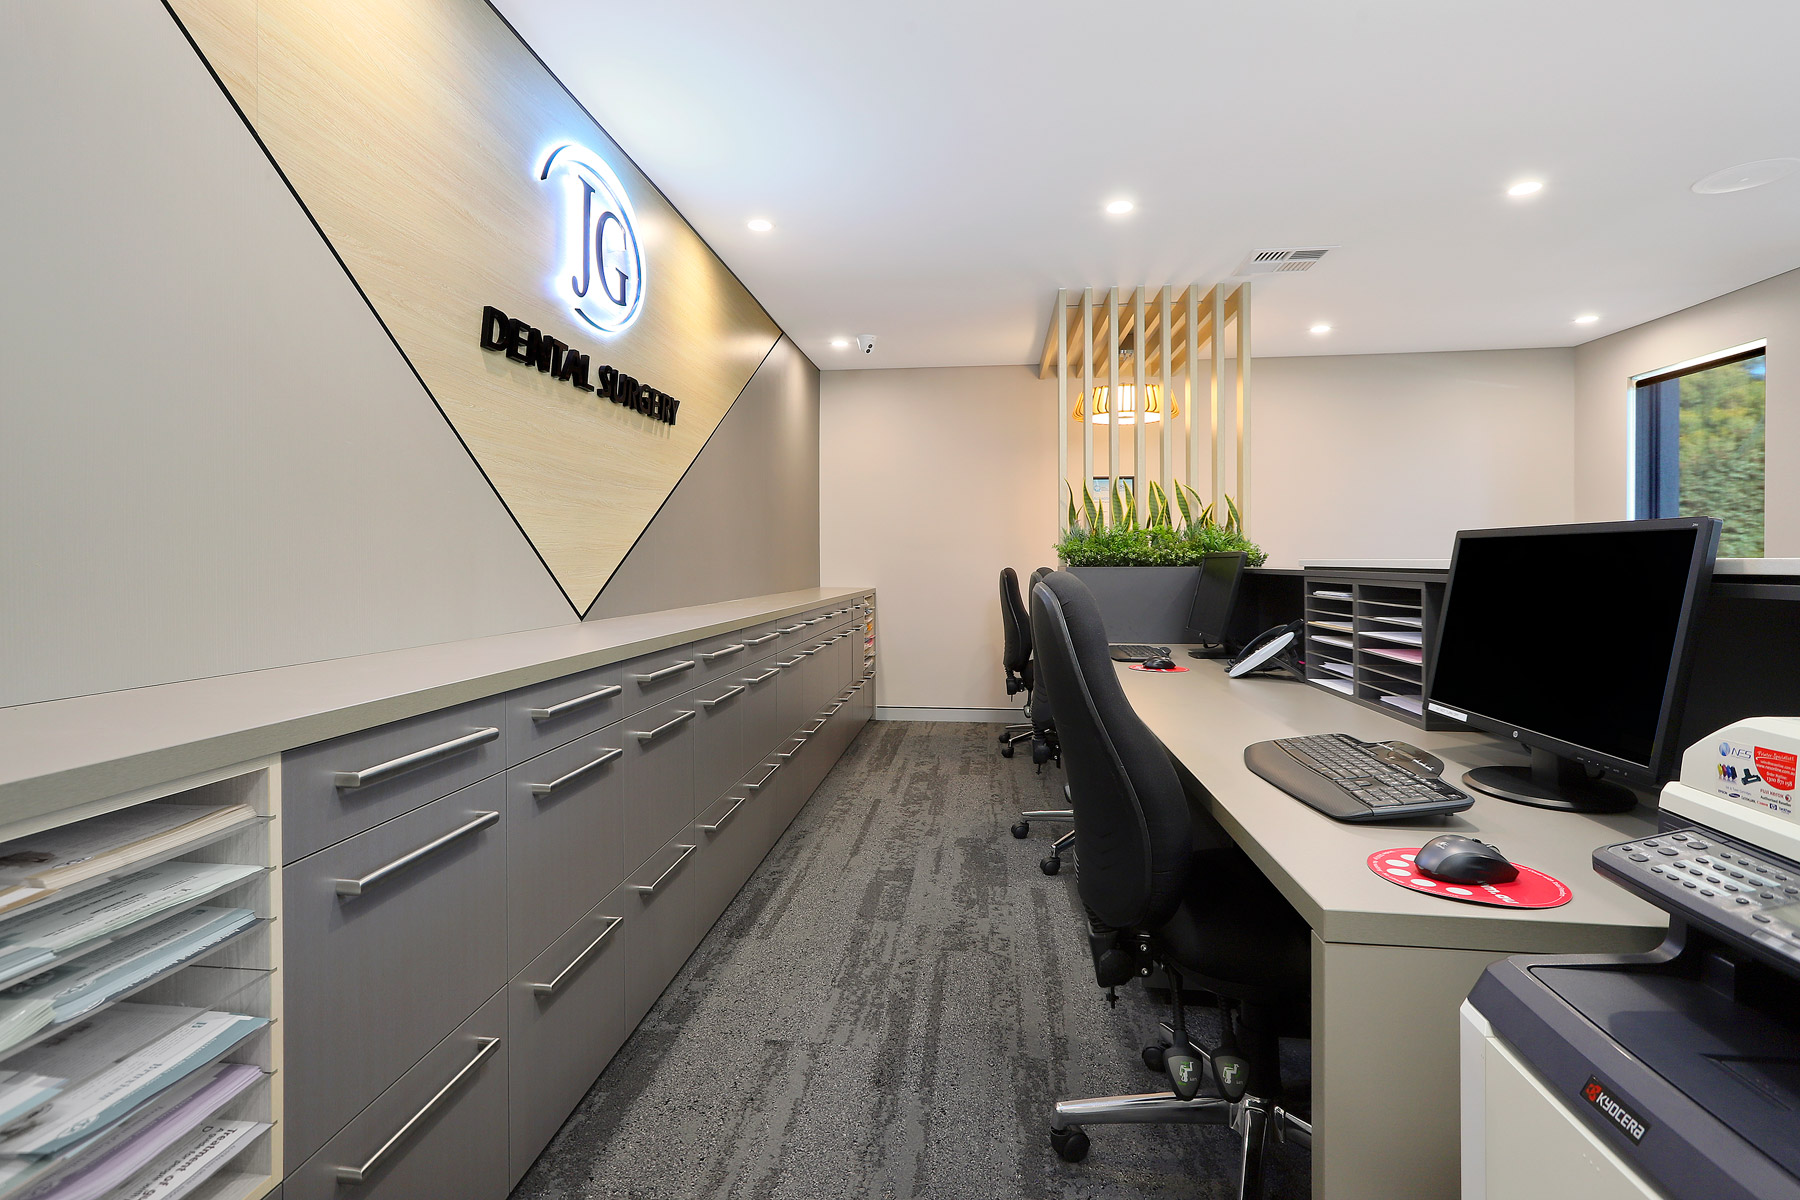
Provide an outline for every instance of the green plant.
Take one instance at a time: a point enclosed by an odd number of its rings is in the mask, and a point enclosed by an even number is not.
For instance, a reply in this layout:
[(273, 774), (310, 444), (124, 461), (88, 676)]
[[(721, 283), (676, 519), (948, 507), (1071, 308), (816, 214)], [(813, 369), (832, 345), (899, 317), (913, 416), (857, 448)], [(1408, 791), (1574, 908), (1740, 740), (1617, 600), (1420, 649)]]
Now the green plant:
[(1054, 548), (1060, 560), (1069, 566), (1196, 566), (1206, 552), (1245, 550), (1253, 567), (1266, 562), (1267, 554), (1242, 534), (1240, 509), (1231, 497), (1225, 497), (1226, 521), (1218, 523), (1213, 504), (1204, 504), (1192, 488), (1176, 482), (1173, 499), (1153, 480), (1148, 487), (1145, 512), (1141, 522), (1122, 485), (1115, 479), (1104, 504), (1097, 502), (1086, 486), (1079, 502), (1068, 484), (1068, 529)]

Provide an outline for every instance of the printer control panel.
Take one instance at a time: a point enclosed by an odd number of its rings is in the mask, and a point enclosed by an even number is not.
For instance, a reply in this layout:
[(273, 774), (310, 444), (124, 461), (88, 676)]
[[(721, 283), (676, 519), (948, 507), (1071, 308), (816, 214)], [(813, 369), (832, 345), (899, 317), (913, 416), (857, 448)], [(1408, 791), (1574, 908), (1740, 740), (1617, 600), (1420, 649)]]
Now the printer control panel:
[(1792, 969), (1800, 969), (1800, 865), (1741, 841), (1694, 825), (1603, 847), (1594, 852), (1595, 869), (1662, 908), (1737, 939), (1787, 961)]

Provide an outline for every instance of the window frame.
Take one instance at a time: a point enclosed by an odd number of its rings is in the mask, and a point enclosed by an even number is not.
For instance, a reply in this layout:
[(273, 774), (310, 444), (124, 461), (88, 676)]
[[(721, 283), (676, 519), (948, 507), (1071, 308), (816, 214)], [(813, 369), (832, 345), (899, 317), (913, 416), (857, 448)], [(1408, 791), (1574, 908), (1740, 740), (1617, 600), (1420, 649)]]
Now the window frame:
[[(1679, 380), (1688, 375), (1756, 357), (1767, 357), (1767, 339), (1761, 339), (1632, 376), (1628, 386), (1628, 486), (1627, 491), (1628, 519), (1637, 520), (1679, 515), (1679, 473), (1664, 471), (1664, 464), (1679, 461)], [(1656, 452), (1645, 453), (1653, 445)]]

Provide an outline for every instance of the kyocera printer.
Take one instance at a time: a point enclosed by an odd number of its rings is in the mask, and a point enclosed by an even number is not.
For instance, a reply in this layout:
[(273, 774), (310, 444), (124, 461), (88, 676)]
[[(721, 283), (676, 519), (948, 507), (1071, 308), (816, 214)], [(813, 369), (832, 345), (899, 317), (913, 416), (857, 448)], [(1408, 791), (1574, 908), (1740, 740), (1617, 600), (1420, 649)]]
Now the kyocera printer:
[(1514, 957), (1488, 968), (1463, 1007), (1463, 1200), (1672, 1198), (1682, 1200), (1800, 1200), (1800, 822), (1794, 811), (1800, 718), (1754, 718), (1731, 725), (1685, 752), (1679, 779), (1664, 787), (1657, 835), (1602, 847), (1593, 854), (1598, 873), (1671, 913), (1670, 935), (1657, 951), (1635, 956)]

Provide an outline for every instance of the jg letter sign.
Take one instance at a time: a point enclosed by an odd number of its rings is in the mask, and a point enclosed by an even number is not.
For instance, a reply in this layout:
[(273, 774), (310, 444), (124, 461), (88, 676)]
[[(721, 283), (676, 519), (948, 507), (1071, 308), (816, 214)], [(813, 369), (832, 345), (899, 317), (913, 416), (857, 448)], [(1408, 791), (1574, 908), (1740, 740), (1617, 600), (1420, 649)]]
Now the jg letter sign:
[(544, 159), (539, 174), (540, 181), (549, 181), (553, 174), (561, 178), (564, 190), (562, 233), (564, 265), (556, 280), (556, 291), (568, 302), (574, 314), (599, 333), (616, 334), (628, 328), (641, 310), (645, 283), (643, 256), (630, 203), (616, 176), (596, 155), (580, 146), (567, 142), (551, 150)]

